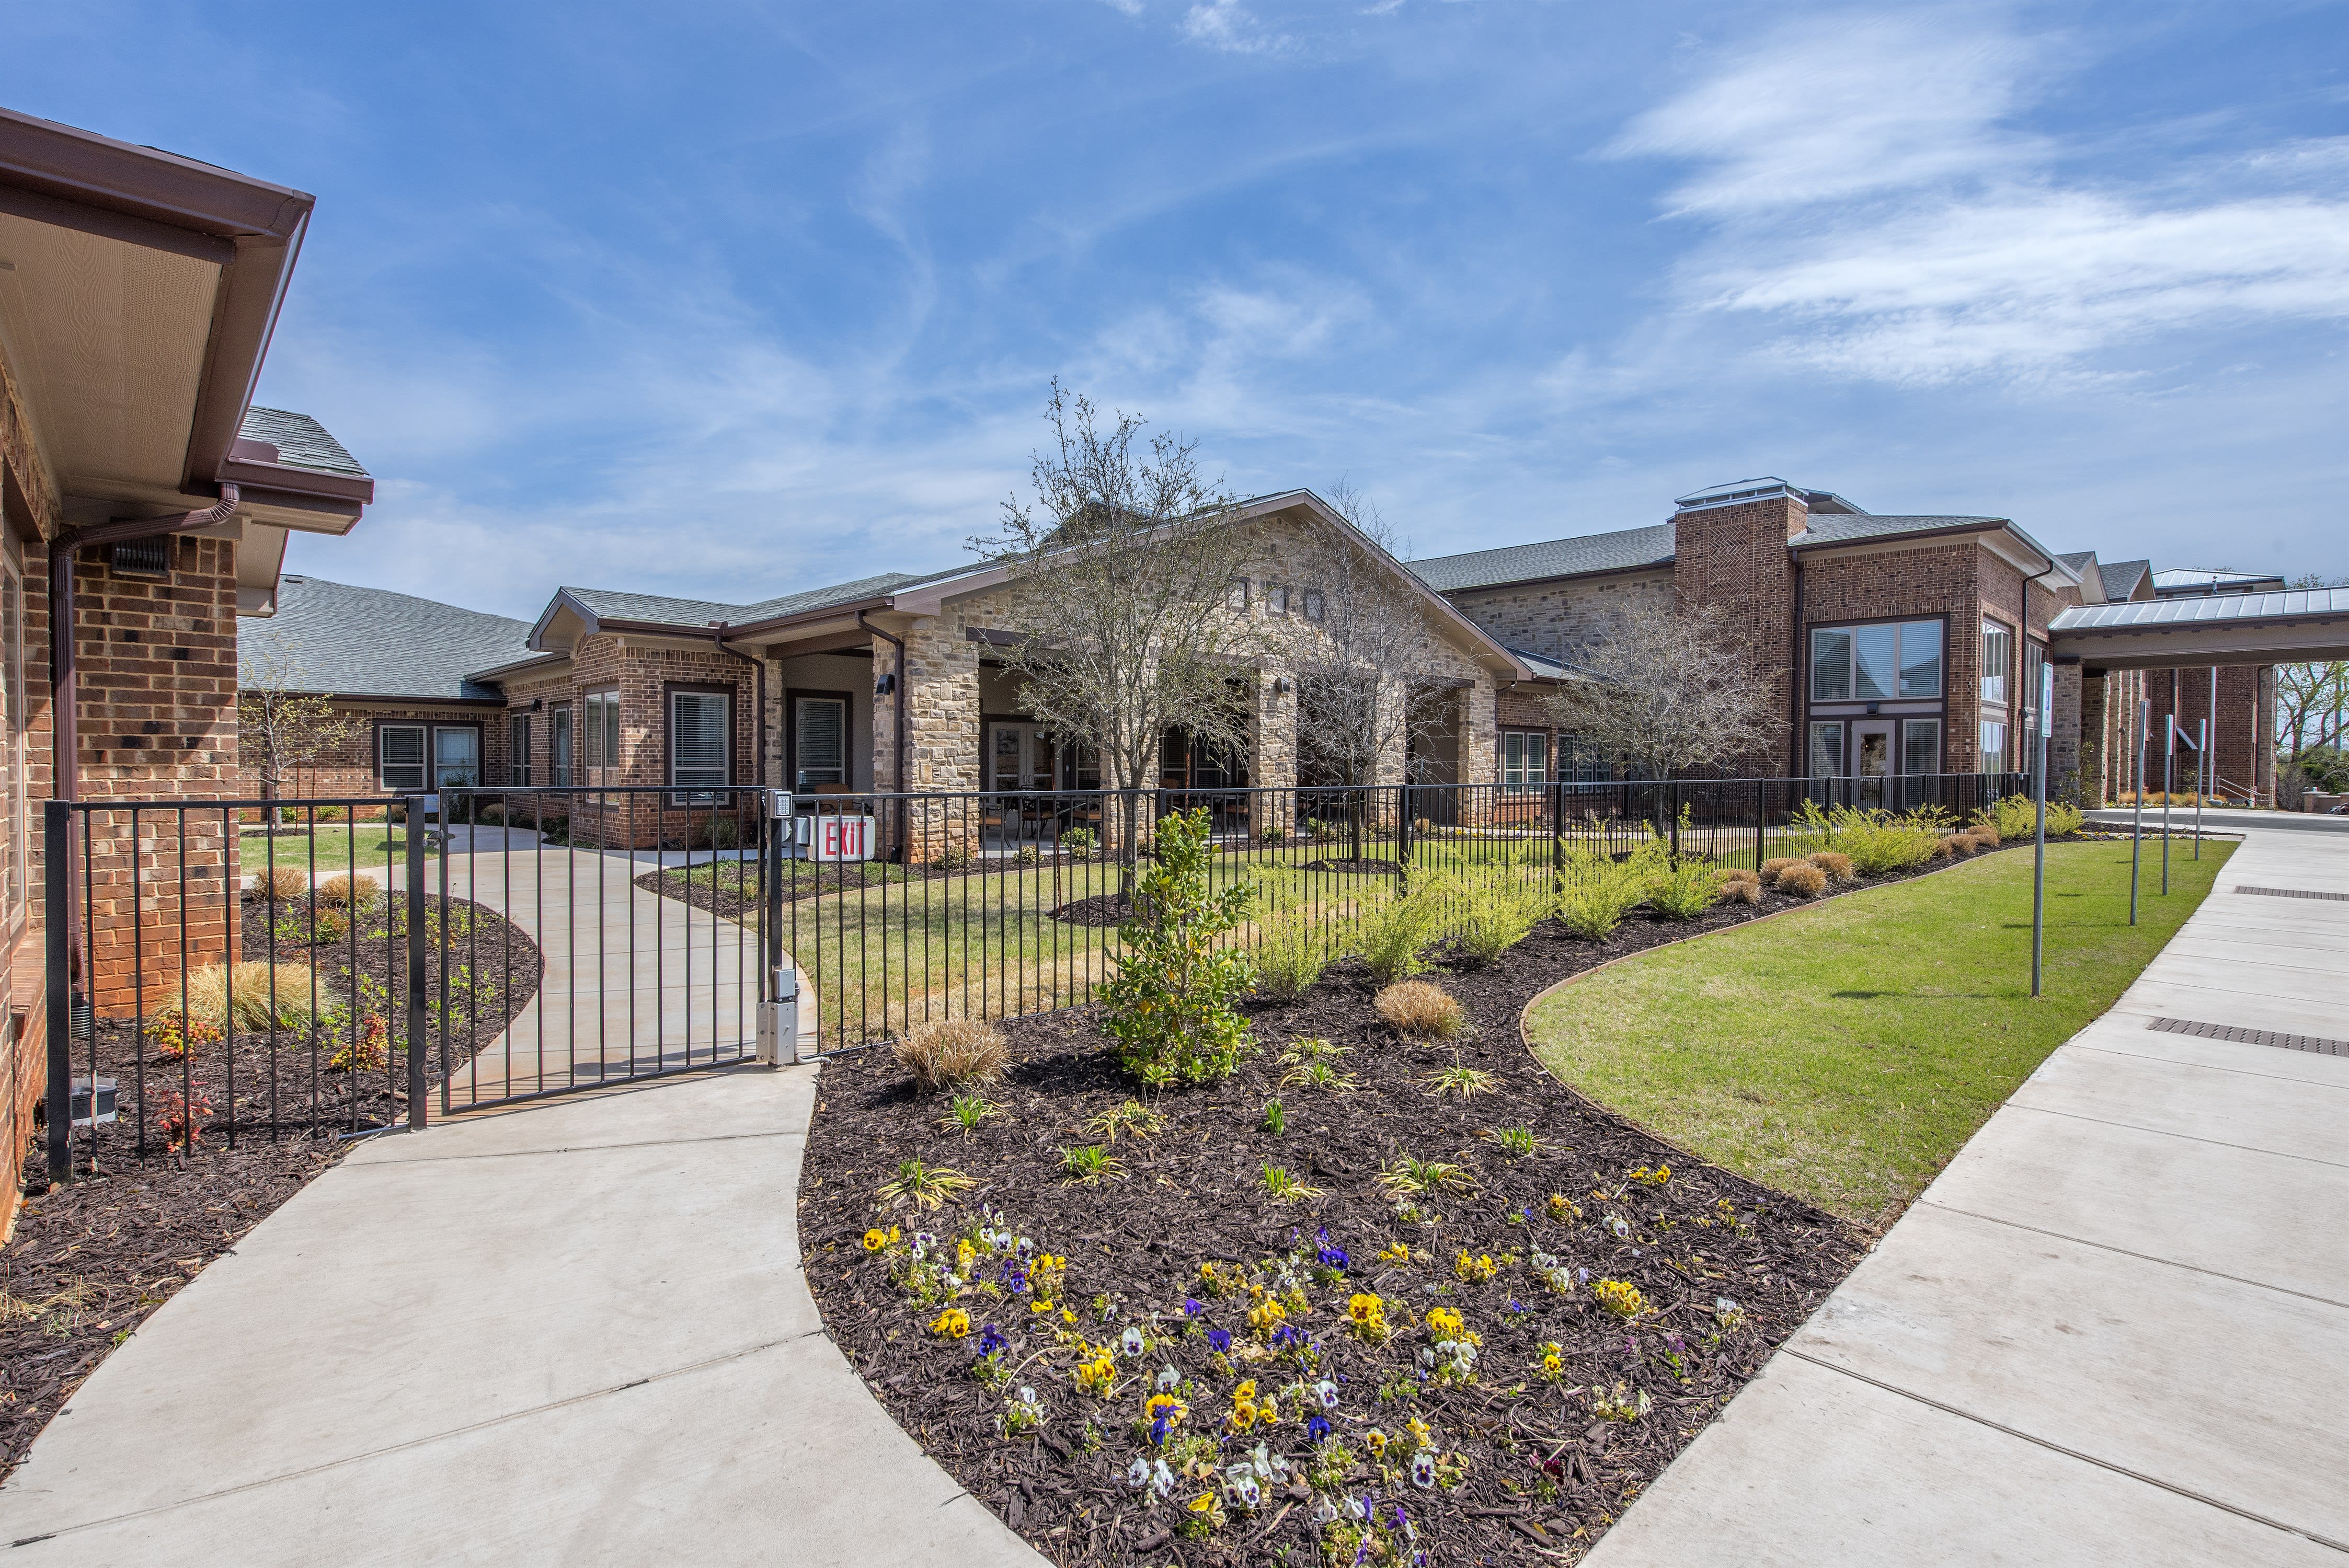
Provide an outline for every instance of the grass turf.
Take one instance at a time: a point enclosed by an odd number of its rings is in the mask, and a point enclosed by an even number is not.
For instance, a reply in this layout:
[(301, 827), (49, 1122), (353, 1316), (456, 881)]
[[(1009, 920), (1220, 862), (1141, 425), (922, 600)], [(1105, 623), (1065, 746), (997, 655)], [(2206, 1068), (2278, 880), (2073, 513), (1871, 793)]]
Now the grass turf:
[[(353, 825), (347, 822), (319, 822), (313, 830), (283, 832), (274, 836), (274, 864), (307, 872), (312, 869), (312, 851), (315, 842), (316, 874), (321, 878), (354, 869), (383, 881), (388, 858), (395, 882), (404, 874), (406, 842), (404, 827), (375, 820), (357, 823), (356, 856), (353, 850)], [(273, 838), (256, 832), (241, 835), (239, 846), (241, 869), (248, 873), (262, 871), (272, 863)], [(428, 850), (428, 858), (437, 858), (438, 851)]]
[(2172, 894), (2159, 897), (2159, 844), (2147, 843), (2139, 926), (2127, 925), (2130, 847), (2108, 842), (2049, 848), (2044, 995), (2029, 996), (2033, 856), (2027, 848), (2005, 851), (1928, 877), (1867, 890), (1764, 923), (1640, 954), (1570, 984), (1533, 1007), (1526, 1026), (1539, 1056), (1566, 1083), (1699, 1155), (1866, 1225), (1888, 1224), (2053, 1049), (2110, 1006), (2200, 903), (2232, 846), (2207, 842), (2199, 863), (2186, 843), (2172, 844)]

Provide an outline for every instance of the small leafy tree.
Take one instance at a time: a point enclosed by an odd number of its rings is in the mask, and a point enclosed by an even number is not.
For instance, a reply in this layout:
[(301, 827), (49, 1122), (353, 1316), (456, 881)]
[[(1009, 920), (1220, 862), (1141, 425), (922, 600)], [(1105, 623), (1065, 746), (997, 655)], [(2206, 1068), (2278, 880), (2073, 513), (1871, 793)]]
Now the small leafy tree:
[(1106, 1030), (1117, 1043), (1120, 1064), (1149, 1088), (1215, 1082), (1231, 1076), (1248, 1040), (1247, 1026), (1233, 1005), (1255, 982), (1255, 963), (1247, 952), (1217, 943), (1247, 916), (1255, 889), (1242, 882), (1218, 892), (1211, 886), (1211, 817), (1205, 807), (1161, 819), (1155, 837), (1155, 862), (1141, 873), (1136, 892), (1137, 914), (1119, 930), (1125, 951), (1102, 993)]
[[(259, 646), (241, 657), (238, 716), (239, 749), (256, 769), (264, 799), (282, 799), (286, 776), (361, 734), (364, 724), (336, 714), (332, 695), (296, 689), (301, 677), (295, 643), (290, 636), (264, 634)], [(282, 821), (282, 808), (269, 809), (273, 826)]]

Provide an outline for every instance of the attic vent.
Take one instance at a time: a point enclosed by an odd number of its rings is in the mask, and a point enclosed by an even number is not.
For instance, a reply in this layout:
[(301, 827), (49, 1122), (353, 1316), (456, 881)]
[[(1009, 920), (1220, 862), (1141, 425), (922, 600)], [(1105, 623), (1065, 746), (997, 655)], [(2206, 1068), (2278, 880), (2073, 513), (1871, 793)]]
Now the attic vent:
[(112, 574), (126, 577), (157, 579), (168, 577), (170, 573), (170, 539), (166, 534), (149, 538), (117, 542), (109, 546), (109, 564)]

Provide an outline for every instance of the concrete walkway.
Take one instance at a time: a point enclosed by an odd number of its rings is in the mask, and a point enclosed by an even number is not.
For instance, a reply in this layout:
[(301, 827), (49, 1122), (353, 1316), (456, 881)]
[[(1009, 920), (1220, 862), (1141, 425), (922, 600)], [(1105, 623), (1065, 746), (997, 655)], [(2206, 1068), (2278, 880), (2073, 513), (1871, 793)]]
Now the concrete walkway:
[(750, 1068), (593, 1095), (369, 1141), (303, 1191), (151, 1317), (79, 1390), (0, 1494), (5, 1561), (30, 1564), (957, 1564), (958, 1568), (1033, 1568), (1042, 1561), (898, 1429), (823, 1334), (799, 1266), (794, 1196), (817, 1071)]
[[(2349, 1017), (2349, 835), (2252, 828), (2200, 909), (2111, 1011), (2059, 1048), (1971, 1142), (1826, 1305), (1585, 1560), (1595, 1568), (1724, 1564), (2349, 1564), (2349, 1055), (2162, 1032), (2156, 1018), (2344, 1041)], [(2251, 888), (2324, 892), (2333, 898), (2271, 897)]]

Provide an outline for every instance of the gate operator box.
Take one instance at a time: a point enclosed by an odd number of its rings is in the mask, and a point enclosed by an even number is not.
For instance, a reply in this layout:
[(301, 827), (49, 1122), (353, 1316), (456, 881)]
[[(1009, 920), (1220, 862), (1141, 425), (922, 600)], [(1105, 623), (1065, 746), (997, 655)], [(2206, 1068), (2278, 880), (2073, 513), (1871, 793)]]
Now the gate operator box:
[(774, 1067), (797, 1063), (799, 1037), (796, 968), (782, 965), (772, 972), (769, 1000), (760, 1005), (757, 1037), (757, 1060)]

